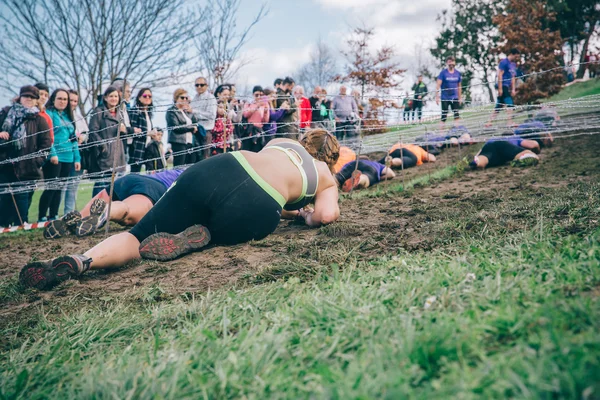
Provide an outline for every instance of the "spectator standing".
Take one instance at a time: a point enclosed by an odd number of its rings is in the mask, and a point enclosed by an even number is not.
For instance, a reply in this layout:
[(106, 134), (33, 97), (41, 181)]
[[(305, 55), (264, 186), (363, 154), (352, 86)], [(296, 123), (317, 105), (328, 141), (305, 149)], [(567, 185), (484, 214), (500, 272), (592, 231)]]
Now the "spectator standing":
[(274, 84), (274, 90), (275, 92), (279, 91), (280, 88), (281, 90), (281, 86), (283, 82), (283, 79), (281, 78), (276, 78), (274, 81), (273, 86)]
[[(505, 107), (509, 109), (514, 107), (514, 96), (516, 96), (516, 71), (512, 70), (513, 65), (520, 54), (519, 50), (513, 47), (510, 51), (507, 57), (500, 61), (498, 68), (498, 94), (495, 109), (490, 118), (486, 126), (489, 127), (499, 111)], [(510, 126), (512, 123), (512, 113), (507, 109), (507, 122)]]
[[(264, 137), (265, 137), (264, 144), (265, 145), (276, 135), (277, 131), (277, 122), (279, 122), (283, 116), (287, 108), (277, 108), (277, 94), (273, 89), (265, 88), (264, 93), (267, 98), (269, 102), (269, 122), (263, 125)], [(287, 107), (289, 108), (289, 104)]]
[(460, 72), (455, 69), (455, 58), (451, 56), (446, 59), (447, 68), (443, 69), (438, 76), (437, 80), (436, 97), (436, 104), (440, 105), (440, 98), (441, 100), (441, 121), (442, 129), (445, 124), (450, 108), (453, 112), (455, 125), (457, 125), (460, 118), (459, 110), (462, 99), (462, 77)]
[(341, 85), (339, 95), (334, 98), (331, 109), (335, 118), (336, 124), (335, 134), (338, 140), (355, 136), (355, 122), (358, 111), (358, 107), (354, 98), (347, 95), (347, 88)]
[(285, 110), (281, 119), (277, 125), (277, 137), (287, 138), (295, 140), (298, 138), (298, 105), (292, 94), (293, 89), (295, 85), (295, 81), (290, 77), (286, 77), (283, 81), (277, 92), (277, 100), (276, 104), (278, 109), (283, 107)]
[(406, 92), (402, 105), (403, 107), (403, 121), (408, 122), (406, 121), (410, 121), (411, 117), (411, 113), (413, 105), (413, 100), (410, 99), (410, 96), (408, 92)]
[(319, 96), (322, 89), (319, 85), (314, 88), (313, 94), (309, 98), (311, 109), (311, 127), (315, 127), (320, 120), (320, 103), (321, 101)]
[(20, 93), (16, 102), (11, 106), (3, 108), (0, 112), (0, 160), (4, 161), (38, 153), (36, 157), (19, 161), (15, 160), (9, 163), (0, 164), (0, 184), (9, 184), (9, 188), (16, 191), (12, 193), (0, 195), (0, 226), (21, 225), (28, 221), (28, 212), (34, 190), (19, 190), (19, 182), (42, 179), (42, 173), (41, 168), (46, 158), (43, 152), (48, 150), (53, 145), (50, 136), (50, 127), (45, 118), (40, 115), (37, 105), (39, 98), (39, 90), (34, 86), (25, 86), (20, 88)]
[(89, 122), (90, 136), (89, 134), (90, 156), (90, 164), (88, 167), (88, 173), (95, 173), (97, 178), (102, 178), (94, 186), (93, 193), (93, 197), (103, 190), (108, 190), (110, 184), (108, 181), (112, 174), (113, 163), (116, 163), (117, 170), (115, 172), (120, 174), (126, 170), (125, 141), (123, 138), (117, 140), (118, 135), (133, 135), (133, 128), (127, 128), (124, 122), (125, 115), (121, 106), (121, 96), (117, 88), (110, 86), (104, 91), (102, 105), (95, 108), (92, 112)]
[(422, 110), (425, 103), (425, 98), (427, 95), (428, 91), (427, 87), (423, 81), (423, 75), (419, 74), (417, 82), (413, 85), (412, 90), (414, 93), (413, 106), (413, 120), (422, 121)]
[(575, 77), (575, 73), (574, 68), (572, 62), (568, 62), (566, 66), (565, 67), (565, 71), (567, 78), (567, 82), (570, 83), (574, 81)]
[(599, 68), (598, 63), (599, 60), (598, 55), (594, 54), (595, 53), (590, 52), (589, 59), (589, 63), (591, 64), (588, 64), (589, 74), (590, 78), (596, 78), (598, 69)]
[(236, 95), (236, 86), (230, 83), (225, 85), (230, 87), (229, 104), (229, 110), (234, 112), (230, 114), (231, 121), (233, 125), (234, 133), (232, 140), (234, 141), (233, 146), (233, 150), (240, 150), (241, 144), (238, 139), (244, 135), (243, 112), (243, 102), (240, 102)]
[(196, 94), (192, 103), (192, 107), (194, 114), (200, 125), (202, 125), (206, 133), (205, 136), (200, 135), (198, 139), (199, 146), (203, 147), (200, 153), (200, 159), (202, 160), (207, 158), (210, 156), (213, 133), (216, 118), (217, 108), (217, 102), (215, 97), (209, 90), (207, 80), (203, 77), (198, 77), (195, 82)]
[(146, 167), (146, 171), (152, 171), (164, 169), (168, 167), (167, 161), (169, 154), (164, 150), (164, 146), (162, 142), (163, 132), (161, 128), (155, 128), (152, 135), (150, 137), (150, 143), (146, 146), (145, 153)]
[(233, 150), (234, 130), (232, 119), (237, 117), (235, 111), (231, 109), (230, 105), (231, 93), (229, 85), (220, 85), (215, 91), (215, 97), (217, 100), (217, 118), (215, 122), (212, 153), (214, 155), (226, 152), (229, 152)]
[(136, 173), (140, 172), (145, 159), (146, 146), (151, 142), (151, 138), (155, 133), (152, 121), (153, 108), (153, 95), (150, 88), (141, 88), (138, 92), (136, 99), (135, 106), (129, 110), (131, 126), (134, 128), (134, 135), (130, 150), (128, 163), (130, 164), (131, 172)]
[[(57, 179), (63, 180), (70, 177), (73, 169), (76, 171), (81, 171), (81, 160), (75, 131), (75, 127), (73, 113), (69, 101), (69, 92), (65, 89), (56, 89), (52, 94), (48, 102), (47, 111), (52, 120), (55, 135), (54, 139), (54, 143), (50, 151), (50, 154), (43, 167), (44, 180), (47, 182), (50, 180)], [(46, 188), (42, 194), (39, 203), (39, 208), (38, 219), (44, 222), (48, 220), (53, 220), (58, 218), (58, 214), (61, 198), (62, 189), (50, 189)], [(57, 182), (49, 182), (51, 186)]]
[(173, 166), (179, 166), (189, 164), (193, 164), (198, 161), (197, 153), (193, 152), (194, 135), (198, 135), (198, 127), (196, 124), (196, 117), (192, 112), (190, 104), (190, 98), (187, 91), (181, 87), (175, 90), (173, 97), (174, 105), (167, 110), (166, 118), (168, 133), (168, 141), (171, 145), (174, 159)]
[(47, 114), (46, 109), (46, 105), (48, 101), (50, 93), (48, 85), (41, 83), (37, 83), (34, 85), (39, 91), (39, 99), (37, 102), (37, 108), (39, 109), (39, 113), (46, 121), (50, 128), (50, 137), (53, 143), (54, 139), (54, 132), (51, 117)]
[(314, 129), (323, 128), (321, 129), (331, 130), (330, 117), (331, 101), (327, 99), (327, 94), (326, 90), (321, 88), (318, 85), (315, 89), (313, 96), (309, 99), (312, 111), (312, 128)]
[(242, 149), (255, 152), (262, 150), (264, 143), (264, 133), (263, 129), (265, 124), (269, 122), (270, 116), (270, 112), (269, 99), (264, 94), (262, 86), (255, 86), (253, 89), (253, 101), (244, 105), (243, 117), (248, 121), (244, 130), (246, 132), (242, 144)]
[[(128, 131), (131, 131), (131, 122), (129, 116), (129, 111), (131, 107), (130, 101), (132, 92), (130, 83), (121, 78), (117, 78), (110, 84), (117, 89), (122, 100), (119, 106), (121, 109), (120, 114)], [(133, 151), (133, 137), (126, 137), (126, 144), (125, 151), (127, 162), (130, 163), (129, 158)]]
[[(71, 180), (65, 192), (64, 209), (64, 214), (65, 214), (76, 209), (76, 204), (78, 189), (83, 171), (87, 168), (86, 155), (89, 154), (89, 149), (84, 150), (79, 148), (81, 163), (81, 168), (77, 172), (73, 166), (70, 176)], [(75, 134), (77, 139), (78, 147), (87, 142), (89, 133), (89, 129), (86, 119), (80, 114), (79, 103), (79, 93), (75, 90), (71, 89), (69, 92), (69, 100), (70, 106), (73, 112), (73, 117), (75, 121)]]
[(304, 88), (301, 86), (296, 86), (293, 93), (299, 108), (299, 127), (302, 132), (310, 127), (312, 120), (312, 108), (309, 99), (304, 96)]
[(357, 90), (353, 90), (351, 94), (355, 101), (357, 105), (358, 112), (357, 114), (358, 118), (363, 119), (366, 114), (367, 114), (369, 106), (369, 102), (361, 100), (361, 93)]

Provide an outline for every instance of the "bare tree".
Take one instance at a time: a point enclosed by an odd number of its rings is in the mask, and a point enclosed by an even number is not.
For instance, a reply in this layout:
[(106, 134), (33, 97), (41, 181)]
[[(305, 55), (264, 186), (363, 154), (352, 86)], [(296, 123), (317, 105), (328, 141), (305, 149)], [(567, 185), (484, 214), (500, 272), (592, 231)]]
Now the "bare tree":
[(307, 89), (316, 87), (317, 86), (325, 86), (329, 83), (333, 82), (338, 74), (337, 67), (334, 54), (330, 47), (328, 46), (319, 38), (314, 49), (310, 52), (310, 60), (302, 66), (299, 69), (294, 75), (297, 81)]
[(240, 0), (212, 0), (205, 6), (200, 8), (199, 14), (202, 19), (202, 30), (195, 35), (195, 46), (198, 51), (198, 62), (206, 76), (211, 86), (221, 84), (232, 78), (243, 67), (252, 60), (240, 57), (240, 51), (250, 38), (250, 34), (254, 27), (269, 13), (265, 3), (261, 6), (251, 22), (239, 32), (237, 25), (237, 18), (240, 4)]
[(0, 16), (0, 28), (3, 32), (3, 38), (0, 42), (0, 67), (4, 73), (0, 77), (0, 85), (14, 92), (18, 83), (45, 82), (52, 86), (64, 86), (78, 90), (83, 104), (94, 107), (104, 84), (118, 77), (126, 78), (136, 86), (154, 78), (177, 74), (185, 67), (188, 60), (184, 55), (193, 35), (198, 29), (200, 18), (186, 7), (186, 0), (113, 0), (82, 2), (78, 0), (0, 0), (3, 12)]
[(336, 77), (337, 80), (342, 82), (347, 81), (357, 84), (361, 89), (361, 98), (363, 98), (367, 90), (379, 91), (395, 87), (399, 85), (398, 78), (404, 74), (405, 70), (400, 68), (398, 62), (394, 61), (396, 54), (395, 49), (390, 46), (384, 46), (376, 51), (371, 50), (373, 37), (375, 33), (375, 29), (371, 27), (357, 27), (352, 29), (352, 35), (347, 41), (348, 50), (342, 51), (347, 60), (346, 71), (346, 75)]

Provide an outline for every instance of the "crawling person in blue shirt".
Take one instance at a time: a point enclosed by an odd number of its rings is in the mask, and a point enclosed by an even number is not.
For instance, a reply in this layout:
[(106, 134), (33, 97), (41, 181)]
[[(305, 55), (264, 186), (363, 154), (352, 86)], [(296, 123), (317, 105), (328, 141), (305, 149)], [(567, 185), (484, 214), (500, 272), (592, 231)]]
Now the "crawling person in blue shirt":
[(341, 186), (343, 192), (349, 192), (354, 189), (363, 189), (376, 184), (383, 180), (391, 179), (395, 177), (395, 173), (391, 169), (380, 163), (362, 157), (361, 159), (349, 162), (343, 166), (341, 170), (335, 176), (339, 186)]
[(133, 226), (143, 218), (154, 205), (167, 191), (182, 173), (183, 169), (167, 170), (150, 175), (130, 174), (117, 179), (114, 184), (112, 203), (109, 217), (108, 212), (109, 195), (105, 189), (97, 195), (83, 208), (82, 212), (74, 211), (67, 213), (60, 219), (52, 221), (45, 227), (44, 234), (45, 239), (56, 239), (71, 234), (81, 237), (93, 234), (109, 220), (124, 226)]

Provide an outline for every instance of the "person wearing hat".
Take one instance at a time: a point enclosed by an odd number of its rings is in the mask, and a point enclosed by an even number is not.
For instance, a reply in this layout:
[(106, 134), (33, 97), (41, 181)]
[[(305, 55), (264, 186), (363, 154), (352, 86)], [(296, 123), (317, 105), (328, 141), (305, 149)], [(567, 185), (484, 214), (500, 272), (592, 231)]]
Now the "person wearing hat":
[(13, 105), (3, 108), (0, 112), (0, 226), (21, 225), (28, 221), (28, 212), (33, 193), (31, 181), (42, 179), (43, 175), (41, 168), (52, 145), (52, 140), (50, 136), (50, 127), (44, 118), (40, 116), (37, 104), (40, 97), (38, 89), (34, 86), (25, 86), (20, 89), (19, 97)]
[(264, 146), (264, 133), (263, 128), (264, 124), (268, 123), (270, 118), (270, 108), (268, 99), (264, 94), (262, 86), (255, 86), (253, 89), (253, 99), (251, 102), (244, 104), (243, 117), (248, 121), (244, 128), (244, 133), (242, 137), (242, 149), (248, 151), (259, 152)]

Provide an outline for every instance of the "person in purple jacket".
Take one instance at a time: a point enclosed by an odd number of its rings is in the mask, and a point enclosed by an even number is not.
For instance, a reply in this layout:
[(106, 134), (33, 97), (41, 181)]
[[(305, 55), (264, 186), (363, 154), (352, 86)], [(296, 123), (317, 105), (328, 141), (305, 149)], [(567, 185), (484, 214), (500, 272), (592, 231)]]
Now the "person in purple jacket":
[(445, 124), (450, 109), (453, 111), (455, 124), (457, 125), (460, 118), (459, 109), (462, 98), (462, 88), (461, 84), (462, 78), (461, 73), (457, 70), (455, 68), (456, 63), (454, 57), (451, 56), (446, 59), (447, 68), (443, 69), (438, 76), (437, 81), (436, 102), (439, 106), (441, 99), (441, 107), (442, 111), (441, 118), (442, 129)]
[(383, 179), (392, 179), (396, 176), (392, 169), (381, 163), (364, 158), (358, 160), (349, 162), (343, 166), (341, 170), (335, 175), (338, 184), (344, 192), (348, 192), (354, 189), (363, 189), (378, 183)]
[(45, 239), (55, 239), (69, 234), (73, 234), (79, 237), (91, 235), (109, 220), (124, 226), (133, 226), (143, 218), (154, 205), (168, 190), (182, 173), (182, 168), (164, 171), (149, 175), (130, 174), (117, 179), (114, 184), (112, 203), (109, 217), (107, 204), (108, 194), (105, 190), (92, 199), (84, 209), (90, 209), (90, 216), (83, 217), (78, 211), (73, 211), (66, 214), (60, 219), (52, 221), (45, 227), (44, 235)]
[(270, 115), (269, 122), (264, 124), (263, 128), (265, 139), (265, 145), (272, 139), (273, 139), (277, 131), (277, 124), (283, 117), (285, 113), (285, 108), (281, 108), (277, 109), (276, 106), (277, 93), (273, 90), (266, 87), (263, 92), (265, 95), (269, 97)]

